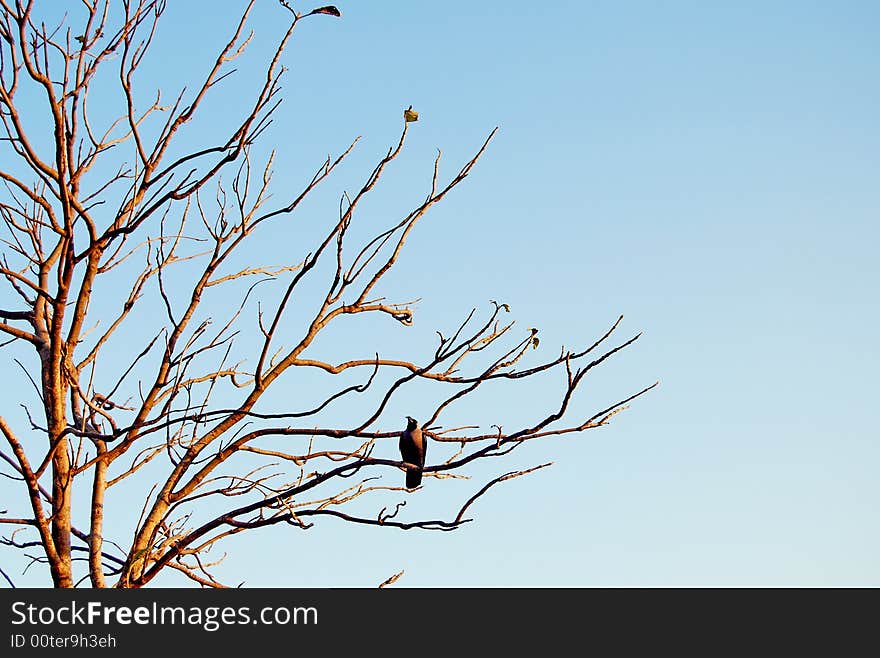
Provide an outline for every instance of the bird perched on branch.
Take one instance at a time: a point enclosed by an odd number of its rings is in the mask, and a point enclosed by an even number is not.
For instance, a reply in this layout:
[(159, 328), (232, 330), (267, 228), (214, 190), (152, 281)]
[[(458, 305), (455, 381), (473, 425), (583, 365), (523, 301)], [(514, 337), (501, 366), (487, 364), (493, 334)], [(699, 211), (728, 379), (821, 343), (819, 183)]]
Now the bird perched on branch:
[(411, 489), (419, 486), (422, 478), (422, 469), (424, 468), (426, 452), (426, 442), (422, 431), (418, 426), (418, 421), (412, 417), (406, 416), (408, 423), (406, 429), (400, 434), (399, 445), (400, 453), (406, 467), (406, 488)]
[(306, 16), (318, 14), (328, 15), (336, 17), (341, 17), (342, 15), (338, 8), (332, 5), (319, 7), (306, 14), (302, 15), (298, 12), (285, 0), (279, 0), (280, 4), (293, 14), (297, 20)]
[(329, 15), (337, 17), (341, 17), (341, 12), (334, 6), (324, 6), (315, 9), (310, 12), (309, 11), (309, 15), (316, 14), (320, 14)]

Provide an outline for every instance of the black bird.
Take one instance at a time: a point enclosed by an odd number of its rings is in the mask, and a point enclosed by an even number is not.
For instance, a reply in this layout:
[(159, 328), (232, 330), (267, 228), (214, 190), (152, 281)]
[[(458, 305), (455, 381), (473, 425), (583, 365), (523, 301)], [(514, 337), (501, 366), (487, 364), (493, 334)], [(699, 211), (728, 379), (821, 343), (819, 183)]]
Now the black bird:
[(406, 474), (406, 488), (411, 489), (419, 486), (422, 478), (422, 469), (424, 468), (426, 452), (426, 441), (416, 419), (407, 415), (407, 428), (400, 434), (399, 447), (402, 459), (407, 467)]

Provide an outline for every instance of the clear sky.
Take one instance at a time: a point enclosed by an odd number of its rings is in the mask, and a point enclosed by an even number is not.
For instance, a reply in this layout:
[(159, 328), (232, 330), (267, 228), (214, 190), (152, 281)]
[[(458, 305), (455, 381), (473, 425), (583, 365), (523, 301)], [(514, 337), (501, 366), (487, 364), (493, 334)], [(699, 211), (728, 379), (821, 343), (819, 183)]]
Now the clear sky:
[[(356, 187), (400, 133), (403, 107), (413, 104), (421, 119), (410, 127), (407, 148), (368, 211), (380, 225), (404, 213), (427, 192), (434, 153), (441, 148), (446, 175), (458, 169), (496, 125), (501, 130), (472, 175), (416, 229), (387, 289), (400, 299), (423, 298), (412, 330), (393, 328), (395, 340), (417, 355), (439, 326), (449, 327), (491, 298), (508, 303), (521, 326), (538, 326), (546, 354), (593, 342), (623, 313), (620, 338), (644, 331), (640, 341), (602, 366), (574, 399), (578, 415), (587, 415), (659, 379), (662, 384), (604, 428), (524, 447), (499, 472), (552, 460), (555, 466), (495, 488), (471, 509), (475, 521), (452, 534), (353, 527), (325, 518), (307, 533), (279, 526), (231, 540), (220, 578), (255, 586), (373, 586), (403, 568), (400, 586), (880, 586), (880, 440), (877, 397), (880, 243), (880, 4), (873, 2), (532, 1), (364, 2), (338, 0), (343, 19), (319, 16), (302, 24), (285, 57), (284, 101), (265, 140), (277, 147), (276, 199), (297, 188), (322, 159), (363, 135), (357, 152), (307, 212), (332, 217), (340, 191)], [(242, 2), (171, 2), (141, 83), (179, 88), (189, 74), (204, 71), (235, 21)], [(258, 61), (276, 41), (287, 15), (276, 2), (264, 0), (253, 16), (256, 41), (223, 93), (232, 98), (252, 90)], [(563, 383), (549, 381), (543, 389), (509, 387), (483, 398), (482, 423), (531, 418)], [(405, 508), (410, 515), (453, 513), (466, 494), (429, 479)], [(497, 472), (481, 467), (472, 471), (471, 490)], [(46, 584), (30, 570), (20, 583)], [(358, 338), (338, 336), (342, 350)]]

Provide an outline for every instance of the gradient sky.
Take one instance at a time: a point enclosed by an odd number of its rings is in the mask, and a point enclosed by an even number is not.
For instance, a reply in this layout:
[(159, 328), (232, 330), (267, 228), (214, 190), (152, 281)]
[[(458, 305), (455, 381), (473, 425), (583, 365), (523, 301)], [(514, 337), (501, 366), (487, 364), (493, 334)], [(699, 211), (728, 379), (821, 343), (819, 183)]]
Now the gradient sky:
[[(589, 415), (659, 379), (662, 384), (604, 428), (524, 447), (511, 462), (473, 469), (474, 480), (457, 489), (429, 479), (404, 510), (411, 515), (453, 514), (467, 494), (499, 472), (552, 460), (553, 467), (497, 487), (470, 509), (476, 521), (453, 533), (401, 532), (323, 520), (307, 532), (275, 527), (233, 539), (219, 578), (252, 586), (374, 586), (403, 568), (402, 586), (880, 586), (880, 503), (877, 383), (880, 187), (880, 5), (874, 2), (478, 2), (338, 1), (343, 19), (319, 16), (301, 24), (285, 58), (284, 100), (265, 142), (277, 147), (276, 199), (298, 188), (321, 160), (363, 134), (358, 151), (305, 212), (332, 217), (340, 191), (356, 187), (400, 133), (402, 109), (411, 104), (422, 116), (368, 211), (381, 226), (404, 213), (427, 192), (435, 149), (442, 149), (444, 173), (452, 175), (496, 125), (501, 130), (471, 176), (416, 229), (385, 291), (397, 299), (422, 298), (413, 329), (387, 328), (412, 355), (424, 354), (435, 328), (451, 326), (490, 299), (508, 302), (520, 326), (539, 326), (544, 354), (593, 342), (623, 313), (620, 339), (644, 331), (640, 341), (599, 368), (575, 398), (576, 416)], [(243, 3), (171, 3), (141, 83), (179, 88), (187, 76), (205, 70)], [(507, 387), (468, 410), (486, 424), (533, 419), (559, 391), (560, 378), (532, 388)], [(256, 68), (284, 28), (285, 12), (276, 2), (264, 0), (253, 14), (254, 46), (222, 93), (229, 100), (253, 90)], [(17, 584), (46, 585), (44, 575), (31, 570)], [(6, 550), (1, 559), (16, 574), (21, 564)], [(359, 337), (336, 336), (341, 351)], [(410, 398), (416, 413), (430, 405)]]

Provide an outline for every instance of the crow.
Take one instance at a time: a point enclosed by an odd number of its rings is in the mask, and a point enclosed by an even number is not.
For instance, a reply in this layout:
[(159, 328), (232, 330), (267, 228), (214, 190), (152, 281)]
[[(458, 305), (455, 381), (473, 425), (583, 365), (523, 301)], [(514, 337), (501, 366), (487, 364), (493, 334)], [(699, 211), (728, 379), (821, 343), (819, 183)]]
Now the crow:
[(418, 421), (407, 415), (407, 428), (401, 433), (399, 441), (399, 449), (406, 468), (406, 487), (410, 489), (418, 487), (421, 482), (426, 453), (426, 442), (421, 429), (418, 426)]

